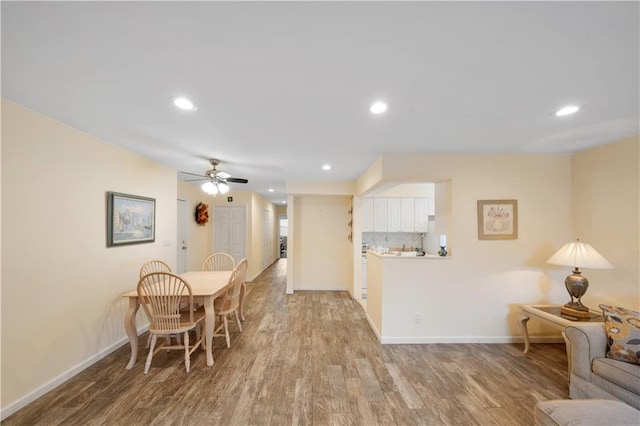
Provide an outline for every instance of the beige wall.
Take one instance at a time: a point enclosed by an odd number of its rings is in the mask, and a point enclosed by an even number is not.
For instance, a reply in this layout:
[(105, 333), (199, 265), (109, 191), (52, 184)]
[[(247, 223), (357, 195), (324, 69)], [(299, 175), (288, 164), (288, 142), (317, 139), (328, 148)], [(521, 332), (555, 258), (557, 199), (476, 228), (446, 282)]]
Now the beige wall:
[(572, 193), (574, 226), (572, 236), (590, 244), (601, 254), (614, 265), (615, 269), (610, 271), (594, 270), (585, 270), (584, 274), (590, 281), (589, 289), (582, 300), (585, 305), (597, 309), (601, 303), (627, 307), (636, 310), (640, 310), (640, 282), (639, 219), (640, 215), (639, 202), (640, 183), (639, 168), (639, 138), (635, 137), (589, 150), (574, 156), (572, 160), (573, 178), (573, 189)]
[[(167, 168), (7, 101), (2, 101), (2, 410), (4, 416), (48, 388), (61, 382), (126, 342), (123, 320), (129, 303), (120, 294), (135, 288), (141, 263), (153, 258), (165, 259), (175, 266), (176, 240), (176, 173)], [(106, 248), (106, 191), (114, 191), (156, 198), (156, 234), (154, 243)], [(138, 315), (139, 326), (143, 325), (142, 315)]]
[(352, 290), (353, 274), (353, 257), (351, 252), (352, 244), (347, 240), (350, 216), (348, 212), (351, 204), (351, 196), (300, 196), (295, 198), (295, 219), (293, 226), (293, 256), (294, 262), (289, 264), (289, 268), (293, 268), (293, 289), (298, 290)]
[[(545, 264), (546, 260), (554, 251), (571, 238), (571, 157), (559, 155), (448, 155), (409, 154), (382, 156), (381, 163), (371, 166), (376, 169), (382, 168), (381, 182), (443, 182), (435, 192), (447, 195), (446, 228), (440, 226), (435, 232), (447, 234), (449, 249), (454, 258), (445, 265), (450, 269), (438, 285), (454, 297), (454, 302), (442, 307), (441, 318), (446, 317), (446, 328), (434, 327), (432, 322), (423, 323), (417, 330), (412, 324), (412, 312), (420, 310), (420, 300), (430, 300), (429, 285), (418, 286), (407, 302), (413, 304), (404, 317), (396, 319), (399, 324), (406, 323), (416, 333), (412, 337), (430, 341), (439, 336), (445, 341), (469, 339), (479, 341), (508, 341), (520, 334), (517, 325), (520, 303), (566, 303), (566, 291), (562, 283), (567, 271)], [(491, 241), (477, 239), (477, 200), (517, 198), (519, 207), (519, 237), (515, 240)], [(358, 183), (358, 188), (363, 190), (382, 185), (370, 178), (372, 173), (365, 173)], [(531, 321), (531, 334), (556, 334)]]
[[(204, 261), (209, 254), (211, 254), (210, 250), (212, 230), (213, 208), (211, 201), (211, 197), (202, 191), (199, 186), (192, 185), (178, 180), (178, 198), (187, 201), (187, 236), (188, 240), (187, 249), (187, 270), (200, 270)], [(201, 201), (209, 206), (209, 222), (205, 225), (198, 224), (195, 220), (195, 211), (196, 207)]]

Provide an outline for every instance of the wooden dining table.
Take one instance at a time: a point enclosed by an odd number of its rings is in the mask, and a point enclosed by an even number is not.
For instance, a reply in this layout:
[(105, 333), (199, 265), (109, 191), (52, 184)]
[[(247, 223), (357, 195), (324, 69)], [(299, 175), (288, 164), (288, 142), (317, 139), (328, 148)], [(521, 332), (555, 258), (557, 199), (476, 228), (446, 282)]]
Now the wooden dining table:
[[(215, 323), (214, 300), (223, 295), (226, 290), (232, 271), (191, 271), (180, 275), (191, 286), (194, 302), (203, 305), (205, 310), (205, 347), (207, 362), (207, 366), (212, 366), (214, 362), (212, 352), (212, 345), (213, 333), (215, 329)], [(124, 324), (131, 348), (131, 354), (129, 362), (125, 369), (132, 369), (135, 364), (138, 350), (138, 338), (135, 318), (140, 306), (137, 290), (133, 290), (122, 295), (129, 299), (129, 308), (125, 316)], [(242, 305), (244, 297), (241, 297), (241, 305)]]

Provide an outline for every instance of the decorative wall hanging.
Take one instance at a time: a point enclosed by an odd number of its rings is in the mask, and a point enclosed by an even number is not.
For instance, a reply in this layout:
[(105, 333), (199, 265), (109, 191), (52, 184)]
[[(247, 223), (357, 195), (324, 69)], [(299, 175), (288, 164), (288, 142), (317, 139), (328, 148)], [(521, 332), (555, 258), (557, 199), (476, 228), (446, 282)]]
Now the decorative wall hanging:
[(207, 224), (208, 222), (209, 215), (208, 214), (208, 205), (201, 202), (196, 206), (195, 213), (195, 219), (197, 223), (203, 226)]
[(155, 199), (132, 195), (113, 192), (107, 192), (107, 247), (130, 244), (147, 243), (155, 241)]
[(518, 225), (517, 200), (477, 200), (478, 229), (478, 239), (483, 240), (493, 240), (518, 239)]

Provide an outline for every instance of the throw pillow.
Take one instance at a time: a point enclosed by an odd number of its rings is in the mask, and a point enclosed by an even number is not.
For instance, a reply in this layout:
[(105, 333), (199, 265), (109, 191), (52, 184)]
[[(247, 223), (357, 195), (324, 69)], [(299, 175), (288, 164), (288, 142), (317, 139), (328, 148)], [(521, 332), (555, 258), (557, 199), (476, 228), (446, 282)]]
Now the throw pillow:
[(607, 341), (607, 350), (606, 357), (617, 360), (640, 365), (640, 313), (629, 309), (601, 304), (600, 307), (603, 311)]

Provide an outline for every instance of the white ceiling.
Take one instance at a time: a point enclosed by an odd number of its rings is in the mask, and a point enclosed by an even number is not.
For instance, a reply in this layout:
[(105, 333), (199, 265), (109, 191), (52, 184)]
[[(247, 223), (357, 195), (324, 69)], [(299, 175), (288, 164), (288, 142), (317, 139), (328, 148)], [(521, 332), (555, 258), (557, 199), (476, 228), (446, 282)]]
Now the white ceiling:
[[(277, 202), (284, 200), (286, 179), (354, 180), (381, 154), (395, 152), (571, 153), (640, 133), (639, 2), (111, 2), (2, 2), (2, 96), (177, 170), (203, 174), (209, 167), (208, 158), (221, 158), (220, 169), (249, 180), (248, 185), (232, 184), (232, 188), (254, 190)], [(169, 101), (176, 94), (191, 97), (200, 108), (192, 114), (176, 110)], [(552, 112), (569, 102), (583, 106), (578, 115), (556, 118)], [(367, 109), (378, 98), (388, 102), (389, 112), (378, 117)], [(334, 166), (329, 173), (320, 168), (325, 162)]]

